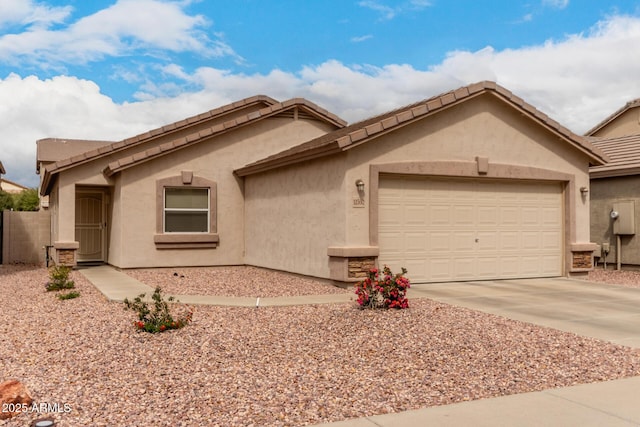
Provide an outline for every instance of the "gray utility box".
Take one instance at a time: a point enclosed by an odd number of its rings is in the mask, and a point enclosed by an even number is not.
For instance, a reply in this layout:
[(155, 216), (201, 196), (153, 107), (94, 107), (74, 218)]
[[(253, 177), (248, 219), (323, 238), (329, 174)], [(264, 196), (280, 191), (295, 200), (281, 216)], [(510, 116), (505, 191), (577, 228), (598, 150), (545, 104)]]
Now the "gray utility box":
[(613, 211), (618, 212), (618, 217), (613, 222), (613, 232), (617, 235), (635, 235), (635, 212), (634, 201), (621, 201), (613, 203)]

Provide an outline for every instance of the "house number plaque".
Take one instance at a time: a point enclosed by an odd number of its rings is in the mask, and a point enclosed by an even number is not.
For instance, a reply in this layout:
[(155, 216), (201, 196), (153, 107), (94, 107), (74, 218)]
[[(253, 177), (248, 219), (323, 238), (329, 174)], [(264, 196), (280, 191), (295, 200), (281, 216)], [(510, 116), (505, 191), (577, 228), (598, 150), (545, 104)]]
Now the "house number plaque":
[(352, 206), (355, 208), (364, 208), (365, 206), (365, 200), (362, 198), (355, 198), (354, 197)]

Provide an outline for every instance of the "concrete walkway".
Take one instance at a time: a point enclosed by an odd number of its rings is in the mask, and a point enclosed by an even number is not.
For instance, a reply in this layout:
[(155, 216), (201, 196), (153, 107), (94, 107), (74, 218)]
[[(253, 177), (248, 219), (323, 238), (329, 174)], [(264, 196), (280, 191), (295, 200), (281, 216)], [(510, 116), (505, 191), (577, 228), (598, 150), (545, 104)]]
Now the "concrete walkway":
[[(181, 303), (193, 305), (206, 305), (242, 307), (285, 306), (309, 304), (343, 303), (353, 300), (352, 293), (344, 294), (312, 295), (283, 297), (267, 297), (263, 298), (253, 297), (239, 297), (196, 295), (166, 295), (172, 296)], [(154, 289), (121, 272), (110, 266), (103, 265), (99, 266), (80, 268), (79, 272), (85, 276), (106, 298), (112, 301), (122, 302), (126, 297), (130, 300), (144, 293), (148, 299), (153, 294)]]
[[(412, 285), (408, 298), (429, 298), (502, 316), (633, 347), (640, 348), (640, 289), (625, 288), (561, 278)], [(319, 425), (339, 427), (490, 426), (640, 426), (640, 376), (625, 379), (466, 402), (392, 414), (380, 415)], [(354, 299), (350, 294), (269, 298), (246, 298), (180, 295), (174, 295), (181, 302), (191, 304), (225, 305), (242, 307), (261, 306), (275, 306), (350, 302)], [(80, 269), (81, 273), (109, 299), (115, 301), (134, 298), (142, 293), (152, 294), (154, 289), (109, 266), (100, 266)]]

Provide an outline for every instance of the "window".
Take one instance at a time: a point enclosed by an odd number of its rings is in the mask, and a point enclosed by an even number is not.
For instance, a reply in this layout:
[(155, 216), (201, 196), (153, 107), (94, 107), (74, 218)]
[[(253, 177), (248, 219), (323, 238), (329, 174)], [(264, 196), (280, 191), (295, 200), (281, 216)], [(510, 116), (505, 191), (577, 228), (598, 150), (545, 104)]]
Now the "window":
[(198, 188), (182, 187), (180, 188), (165, 188), (164, 205), (164, 232), (169, 233), (209, 233), (209, 188)]
[(156, 249), (183, 249), (216, 248), (219, 243), (219, 236), (217, 232), (217, 186), (216, 182), (195, 175), (188, 171), (183, 171), (180, 175), (156, 180), (156, 231), (154, 238)]

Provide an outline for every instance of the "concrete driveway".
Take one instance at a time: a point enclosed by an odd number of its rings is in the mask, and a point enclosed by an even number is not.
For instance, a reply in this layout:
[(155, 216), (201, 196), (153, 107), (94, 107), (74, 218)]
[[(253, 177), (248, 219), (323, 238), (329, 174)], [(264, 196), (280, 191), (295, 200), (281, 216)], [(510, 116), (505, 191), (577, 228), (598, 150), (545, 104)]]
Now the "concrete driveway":
[(640, 289), (600, 284), (581, 280), (562, 278), (546, 278), (544, 279), (531, 279), (423, 284), (412, 285), (408, 294), (409, 298), (425, 297), (454, 305), (461, 306), (513, 319), (553, 328), (640, 349)]

